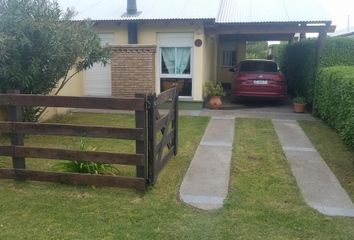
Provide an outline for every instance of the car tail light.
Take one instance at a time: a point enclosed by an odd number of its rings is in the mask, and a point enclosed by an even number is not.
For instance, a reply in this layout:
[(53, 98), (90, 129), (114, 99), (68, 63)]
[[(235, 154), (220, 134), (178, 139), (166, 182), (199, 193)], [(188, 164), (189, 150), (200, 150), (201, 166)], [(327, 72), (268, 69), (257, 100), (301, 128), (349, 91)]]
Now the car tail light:
[(277, 85), (283, 85), (284, 83), (284, 76), (281, 74), (277, 74), (279, 75), (274, 76), (273, 80), (274, 79), (273, 83)]
[(274, 78), (275, 81), (282, 81), (283, 80), (283, 76), (281, 75), (275, 75)]
[(237, 84), (246, 84), (248, 80), (248, 78), (243, 74), (239, 74), (238, 76), (237, 74), (236, 83)]
[(237, 80), (240, 81), (247, 81), (248, 80), (246, 76), (244, 74), (240, 74), (237, 76)]

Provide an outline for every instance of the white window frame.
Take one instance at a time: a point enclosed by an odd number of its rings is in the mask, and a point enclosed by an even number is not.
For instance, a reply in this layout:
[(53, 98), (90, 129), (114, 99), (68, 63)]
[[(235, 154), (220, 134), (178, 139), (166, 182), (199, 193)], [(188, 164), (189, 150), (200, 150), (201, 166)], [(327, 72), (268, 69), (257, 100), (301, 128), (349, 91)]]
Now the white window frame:
[[(186, 42), (180, 41), (179, 42), (177, 38), (175, 41), (162, 41), (164, 42), (158, 44), (158, 58), (157, 87), (157, 93), (161, 93), (161, 78), (179, 78), (184, 79), (182, 78), (188, 79), (190, 78), (192, 83), (191, 96), (179, 96), (180, 99), (189, 100), (194, 99), (194, 89), (195, 85), (194, 80), (194, 44), (193, 46), (194, 38), (194, 34), (192, 33), (157, 33), (158, 37), (156, 38), (159, 38), (159, 34), (172, 34), (178, 37), (178, 36), (187, 37), (185, 36), (190, 36), (192, 41), (188, 43)], [(190, 48), (191, 53), (190, 58), (190, 74), (163, 74), (162, 71), (162, 53), (161, 48)]]

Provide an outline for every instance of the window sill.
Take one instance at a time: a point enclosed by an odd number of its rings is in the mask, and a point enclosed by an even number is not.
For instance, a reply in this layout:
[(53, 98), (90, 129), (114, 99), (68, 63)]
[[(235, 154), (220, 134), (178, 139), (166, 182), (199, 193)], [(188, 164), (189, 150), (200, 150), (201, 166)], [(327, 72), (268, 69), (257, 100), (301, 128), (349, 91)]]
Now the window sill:
[(183, 96), (179, 96), (179, 100), (182, 101), (189, 101), (193, 100), (193, 97)]

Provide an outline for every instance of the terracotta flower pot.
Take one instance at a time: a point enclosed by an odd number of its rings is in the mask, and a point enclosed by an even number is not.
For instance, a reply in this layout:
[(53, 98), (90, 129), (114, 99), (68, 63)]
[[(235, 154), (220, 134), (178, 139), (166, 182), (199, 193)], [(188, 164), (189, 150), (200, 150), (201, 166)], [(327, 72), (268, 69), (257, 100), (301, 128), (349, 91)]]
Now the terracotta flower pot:
[(294, 112), (297, 113), (304, 113), (305, 107), (306, 104), (302, 103), (294, 103), (293, 106)]
[(219, 109), (222, 105), (221, 97), (219, 96), (214, 96), (210, 98), (209, 103), (209, 108), (214, 109)]

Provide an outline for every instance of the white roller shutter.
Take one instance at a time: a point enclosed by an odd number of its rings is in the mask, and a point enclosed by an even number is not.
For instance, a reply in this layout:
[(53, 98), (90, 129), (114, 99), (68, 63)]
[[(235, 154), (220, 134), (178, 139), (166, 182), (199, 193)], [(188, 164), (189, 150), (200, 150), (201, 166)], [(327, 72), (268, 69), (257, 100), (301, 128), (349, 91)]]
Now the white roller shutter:
[[(92, 67), (84, 72), (84, 94), (88, 96), (111, 96), (112, 92), (111, 77), (111, 65), (107, 63), (106, 67), (101, 64), (94, 64)], [(99, 34), (102, 46), (109, 45), (113, 45), (113, 34)]]
[(194, 37), (193, 33), (158, 33), (158, 43), (159, 47), (193, 47)]

